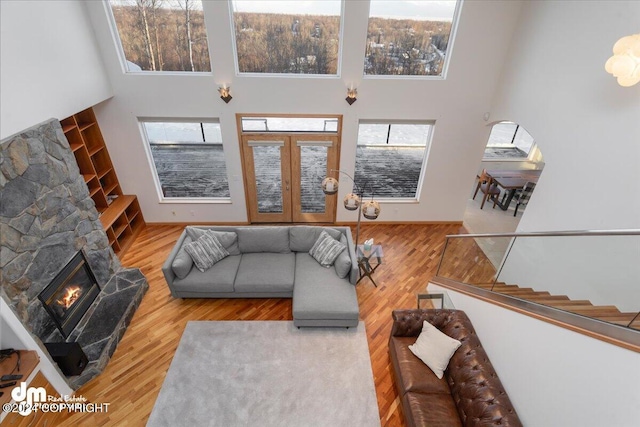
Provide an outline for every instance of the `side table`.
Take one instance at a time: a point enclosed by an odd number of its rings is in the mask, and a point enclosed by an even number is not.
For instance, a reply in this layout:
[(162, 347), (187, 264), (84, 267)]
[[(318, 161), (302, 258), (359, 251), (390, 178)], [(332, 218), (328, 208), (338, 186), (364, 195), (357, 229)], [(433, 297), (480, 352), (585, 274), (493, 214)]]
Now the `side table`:
[(382, 264), (383, 252), (381, 245), (373, 245), (370, 250), (365, 250), (363, 245), (358, 245), (356, 251), (360, 277), (357, 282), (358, 283), (366, 276), (377, 288), (377, 285), (372, 277), (376, 269)]

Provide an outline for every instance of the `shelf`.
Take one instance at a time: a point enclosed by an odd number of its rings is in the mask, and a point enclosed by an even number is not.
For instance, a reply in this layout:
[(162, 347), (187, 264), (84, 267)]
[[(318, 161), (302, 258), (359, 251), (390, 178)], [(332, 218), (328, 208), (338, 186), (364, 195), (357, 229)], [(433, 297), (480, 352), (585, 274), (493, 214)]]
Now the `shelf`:
[(89, 128), (94, 125), (95, 125), (95, 122), (91, 122), (89, 123), (82, 123), (78, 125), (78, 128), (81, 132)]
[(90, 194), (100, 215), (100, 220), (112, 248), (117, 255), (122, 254), (131, 244), (136, 237), (145, 226), (145, 222), (136, 195), (122, 195), (122, 191), (92, 107), (73, 115), (60, 121), (66, 137), (73, 152)]
[(97, 169), (96, 174), (99, 180), (100, 179), (101, 179), (107, 174), (111, 171), (111, 168), (106, 168), (106, 169), (98, 171)]
[(117, 181), (116, 183), (110, 184), (109, 186), (105, 186), (104, 189), (105, 194), (109, 195), (118, 185)]
[(127, 217), (131, 223), (132, 222), (135, 221), (134, 220), (140, 212), (139, 210), (131, 210), (131, 213), (129, 209), (125, 212), (127, 213)]
[(60, 121), (62, 129), (65, 134), (71, 131), (72, 130), (77, 129), (77, 125), (75, 120), (73, 116)]
[(102, 215), (100, 219), (105, 229), (111, 227), (115, 223), (118, 218), (126, 209), (136, 198), (136, 196), (130, 195), (122, 195), (115, 199), (109, 206)]
[(90, 156), (93, 156), (105, 148), (106, 147), (102, 147), (98, 146), (99, 147), (95, 147), (89, 150), (88, 148), (88, 151)]
[(128, 223), (124, 223), (119, 225), (113, 230), (116, 237), (116, 239), (120, 237), (123, 232), (127, 229), (128, 225)]
[(106, 230), (106, 232), (108, 239), (110, 245), (114, 243), (116, 239), (114, 231), (110, 228)]

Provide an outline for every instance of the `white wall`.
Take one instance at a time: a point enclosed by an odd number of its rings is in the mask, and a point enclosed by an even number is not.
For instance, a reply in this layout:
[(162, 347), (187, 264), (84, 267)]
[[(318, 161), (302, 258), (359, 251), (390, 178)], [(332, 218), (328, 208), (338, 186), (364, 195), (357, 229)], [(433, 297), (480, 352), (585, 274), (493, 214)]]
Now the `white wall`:
[[(640, 20), (640, 1), (615, 1), (531, 2), (525, 4), (509, 53), (502, 82), (492, 109), (492, 120), (508, 119), (523, 125), (535, 139), (544, 155), (545, 165), (544, 171), (516, 231), (640, 229), (640, 84), (630, 88), (621, 87), (604, 69), (604, 63), (612, 54), (612, 46), (621, 36), (637, 33)], [(589, 299), (595, 304), (614, 304), (627, 311), (638, 311), (640, 242), (637, 238), (620, 245), (617, 239), (599, 238), (591, 245), (580, 239), (566, 240), (541, 239), (517, 241), (507, 261), (501, 280), (579, 299)]]
[(640, 228), (640, 84), (630, 88), (619, 87), (614, 77), (605, 72), (604, 63), (612, 54), (613, 44), (622, 36), (637, 33), (640, 20), (640, 1), (573, 1), (551, 2), (529, 1), (524, 5), (505, 66), (505, 71), (491, 113), (491, 120), (512, 120), (525, 127), (535, 139), (544, 156), (545, 168), (531, 200), (519, 225), (518, 231), (623, 229)]
[[(53, 117), (62, 119), (104, 100), (111, 95), (110, 86), (99, 55), (91, 26), (82, 3), (73, 1), (1, 1), (0, 9), (0, 139), (4, 139), (31, 126)], [(48, 357), (38, 346), (4, 301), (0, 301), (1, 307), (0, 314), (2, 337), (0, 344), (37, 350), (40, 355), (42, 372), (60, 394), (70, 394), (71, 390)]]
[(591, 338), (479, 300), (454, 291), (429, 284), (429, 292), (446, 291), (456, 308), (465, 311), (471, 320), (475, 329), (524, 425), (534, 427), (598, 427), (605, 426), (628, 427), (637, 426), (640, 415), (640, 354)]
[[(378, 221), (461, 221), (468, 197), (489, 131), (482, 118), (489, 107), (498, 82), (498, 78), (520, 7), (517, 2), (465, 2), (452, 52), (447, 80), (393, 79), (363, 78), (363, 62), (368, 14), (368, 1), (345, 1), (341, 77), (252, 77), (236, 75), (231, 40), (231, 26), (227, 1), (203, 2), (213, 68), (213, 74), (195, 75), (128, 75), (123, 73), (103, 5), (96, 1), (87, 4), (115, 96), (97, 108), (98, 119), (124, 192), (138, 194), (146, 221), (150, 222), (247, 221), (235, 113), (316, 113), (344, 115), (340, 168), (350, 172), (354, 171), (357, 124), (360, 119), (436, 120), (436, 125), (421, 197), (418, 203), (401, 204), (397, 203), (384, 204)], [(230, 181), (231, 204), (212, 204), (159, 203), (157, 194), (138, 125), (137, 117), (220, 118)], [(228, 105), (219, 99), (217, 86), (230, 83), (233, 99)], [(358, 88), (358, 101), (351, 106), (344, 101), (347, 87), (352, 84)], [(356, 221), (356, 214), (338, 208), (337, 221)], [(340, 186), (339, 200), (350, 189)], [(486, 24), (500, 21), (500, 26)]]
[(72, 391), (59, 371), (56, 364), (50, 359), (50, 355), (39, 346), (32, 336), (28, 333), (15, 313), (6, 302), (3, 296), (0, 296), (0, 348), (9, 348), (33, 350), (37, 352), (40, 360), (38, 368), (49, 382), (61, 396), (71, 395)]
[(1, 21), (0, 33), (0, 140), (5, 138), (52, 117), (62, 119), (104, 100), (111, 95), (109, 83), (96, 47), (95, 40), (82, 2), (70, 1), (1, 1), (0, 6)]

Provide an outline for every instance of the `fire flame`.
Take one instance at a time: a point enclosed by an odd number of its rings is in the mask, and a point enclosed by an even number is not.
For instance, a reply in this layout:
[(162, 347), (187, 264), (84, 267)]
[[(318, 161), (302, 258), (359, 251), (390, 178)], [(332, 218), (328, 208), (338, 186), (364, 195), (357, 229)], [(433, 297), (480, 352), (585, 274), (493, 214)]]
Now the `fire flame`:
[(56, 302), (67, 310), (80, 296), (81, 294), (81, 286), (68, 286), (65, 293), (60, 299), (59, 298)]

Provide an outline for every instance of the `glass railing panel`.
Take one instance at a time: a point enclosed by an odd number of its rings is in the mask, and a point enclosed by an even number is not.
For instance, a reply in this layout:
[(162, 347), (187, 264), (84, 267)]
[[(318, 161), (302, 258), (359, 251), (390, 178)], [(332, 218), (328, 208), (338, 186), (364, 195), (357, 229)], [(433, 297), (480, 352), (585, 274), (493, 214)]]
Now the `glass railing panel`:
[(526, 293), (524, 298), (570, 312), (625, 326), (630, 325), (640, 310), (640, 235), (599, 235), (597, 236), (533, 236), (516, 238), (498, 276), (497, 283), (516, 284), (520, 288), (531, 289), (533, 293)]
[(511, 244), (512, 237), (493, 237), (489, 238), (449, 238), (441, 262), (438, 272), (438, 276), (490, 290), (494, 282), (500, 266)]
[(441, 261), (438, 276), (556, 309), (614, 324), (640, 330), (640, 232), (634, 231), (627, 234), (611, 233), (547, 233), (516, 235), (449, 236)]

